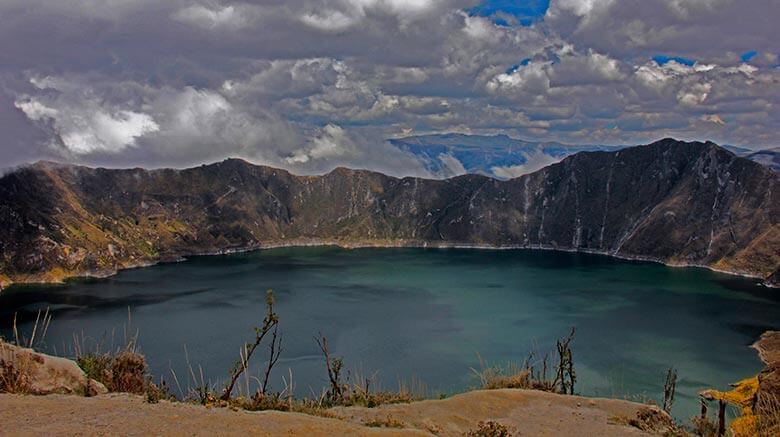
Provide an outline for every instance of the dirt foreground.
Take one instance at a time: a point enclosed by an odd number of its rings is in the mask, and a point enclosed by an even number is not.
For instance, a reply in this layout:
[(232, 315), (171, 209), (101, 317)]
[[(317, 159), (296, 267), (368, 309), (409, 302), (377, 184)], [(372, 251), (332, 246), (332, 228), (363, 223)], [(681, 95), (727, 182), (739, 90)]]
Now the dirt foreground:
[[(156, 404), (146, 403), (142, 397), (124, 394), (108, 394), (89, 398), (66, 395), (33, 396), (0, 394), (0, 435), (245, 435), (274, 436), (282, 435), (303, 436), (411, 436), (420, 435), (463, 436), (481, 421), (493, 420), (507, 426), (513, 431), (513, 435), (532, 436), (576, 435), (611, 436), (649, 435), (638, 429), (615, 423), (615, 417), (635, 417), (638, 411), (647, 406), (626, 401), (565, 396), (536, 391), (516, 390), (473, 391), (447, 399), (367, 408), (350, 407), (329, 410), (336, 417), (330, 418), (302, 414), (270, 411), (258, 412), (234, 411), (227, 408), (207, 408), (196, 405), (162, 401)], [(380, 423), (393, 423), (393, 427), (376, 427)], [(373, 420), (375, 426), (365, 426)]]

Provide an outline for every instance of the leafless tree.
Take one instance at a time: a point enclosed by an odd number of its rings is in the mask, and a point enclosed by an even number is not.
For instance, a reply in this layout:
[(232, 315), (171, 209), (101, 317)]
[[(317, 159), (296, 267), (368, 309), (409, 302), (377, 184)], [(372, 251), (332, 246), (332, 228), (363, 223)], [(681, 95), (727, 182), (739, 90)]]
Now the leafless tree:
[(556, 347), (559, 359), (555, 378), (553, 382), (553, 386), (559, 385), (561, 394), (574, 394), (574, 390), (576, 379), (576, 375), (574, 371), (573, 358), (571, 343), (574, 337), (576, 330), (572, 326), (570, 334), (566, 337), (557, 341)]
[(677, 379), (678, 375), (676, 369), (670, 367), (667, 372), (664, 388), (663, 410), (667, 412), (667, 413), (671, 413), (671, 411), (675, 396)]
[[(267, 312), (262, 325), (254, 328), (255, 332), (255, 338), (253, 342), (246, 343), (243, 347), (239, 359), (232, 368), (230, 381), (224, 389), (222, 394), (221, 399), (225, 401), (229, 400), (231, 396), (236, 383), (241, 375), (248, 370), (249, 362), (255, 351), (269, 332), (273, 332), (272, 350), (275, 349), (277, 328), (279, 321), (277, 314), (274, 311), (274, 300), (272, 291), (268, 290), (266, 296), (266, 302)], [(278, 352), (274, 360), (273, 354), (269, 363), (269, 367), (266, 374), (266, 380), (263, 386), (264, 391), (267, 381), (267, 376), (278, 358)]]
[(269, 357), (268, 364), (265, 371), (262, 386), (261, 393), (264, 397), (267, 393), (268, 383), (272, 369), (277, 362), (282, 351), (282, 337), (278, 333), (278, 324), (274, 326), (271, 343), (269, 345)]
[(331, 358), (326, 337), (321, 334), (315, 339), (324, 356), (326, 367), (331, 388), (328, 393), (328, 398), (334, 403), (338, 403), (344, 399), (344, 388), (340, 379), (343, 366), (343, 358)]

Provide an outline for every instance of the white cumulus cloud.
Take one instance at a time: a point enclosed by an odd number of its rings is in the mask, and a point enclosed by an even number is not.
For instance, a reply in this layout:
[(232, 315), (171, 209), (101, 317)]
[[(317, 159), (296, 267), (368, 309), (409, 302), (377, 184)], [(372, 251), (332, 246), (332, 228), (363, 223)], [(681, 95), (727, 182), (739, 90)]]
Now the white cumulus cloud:
[(34, 98), (28, 98), (24, 100), (19, 100), (14, 104), (28, 116), (33, 121), (50, 121), (61, 142), (68, 151), (77, 154), (86, 154), (98, 151), (102, 152), (117, 153), (136, 144), (136, 139), (146, 134), (158, 131), (160, 127), (150, 115), (144, 113), (127, 110), (114, 110), (103, 107), (97, 102), (86, 102), (85, 107), (78, 108), (70, 107), (55, 108), (63, 102), (54, 101), (47, 105)]

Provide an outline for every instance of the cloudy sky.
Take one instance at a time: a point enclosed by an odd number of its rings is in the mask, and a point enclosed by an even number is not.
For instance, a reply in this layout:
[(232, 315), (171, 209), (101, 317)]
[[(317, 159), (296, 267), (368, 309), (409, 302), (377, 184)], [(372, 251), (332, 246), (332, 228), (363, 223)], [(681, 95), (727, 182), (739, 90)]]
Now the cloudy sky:
[(760, 148), (780, 146), (779, 2), (775, 0), (483, 0), (199, 0), (0, 0), (0, 169), (39, 159), (111, 166), (188, 166), (235, 156), (304, 173), (324, 172), (338, 165), (373, 169), (399, 175), (426, 174), (418, 160), (389, 146), (384, 139), (431, 132), (500, 133), (531, 140), (552, 140), (576, 144), (637, 144), (668, 136)]

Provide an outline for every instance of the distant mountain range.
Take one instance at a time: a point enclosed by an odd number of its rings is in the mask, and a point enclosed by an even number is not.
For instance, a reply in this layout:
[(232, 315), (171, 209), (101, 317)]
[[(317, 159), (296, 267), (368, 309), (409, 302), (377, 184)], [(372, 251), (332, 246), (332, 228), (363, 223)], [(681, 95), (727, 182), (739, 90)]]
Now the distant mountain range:
[(757, 151), (741, 147), (733, 146), (724, 146), (724, 147), (738, 156), (746, 158), (766, 166), (777, 172), (780, 172), (780, 147), (766, 149)]
[(59, 281), (70, 276), (111, 274), (118, 269), (177, 259), (183, 256), (287, 245), (396, 246), (452, 246), (517, 247), (582, 251), (680, 265), (694, 265), (763, 278), (768, 284), (780, 285), (780, 175), (761, 165), (738, 156), (712, 143), (688, 143), (667, 139), (652, 144), (613, 151), (580, 152), (533, 173), (506, 182), (479, 175), (466, 175), (443, 180), (389, 177), (375, 172), (339, 168), (323, 176), (296, 176), (284, 171), (233, 159), (185, 170), (99, 169), (43, 162), (19, 169), (0, 178), (0, 284)]
[[(556, 142), (534, 142), (517, 139), (504, 135), (494, 135), (490, 136), (451, 133), (414, 136), (388, 140), (392, 145), (417, 157), (434, 177), (445, 178), (468, 173), (485, 175), (501, 179), (509, 179), (533, 172), (575, 153), (583, 151), (615, 151), (628, 146), (584, 145), (569, 145)], [(776, 171), (780, 171), (780, 148), (758, 151), (736, 146), (723, 146), (727, 149), (739, 156), (747, 158), (768, 166)]]
[(389, 140), (390, 144), (415, 156), (423, 162), (427, 170), (437, 177), (450, 177), (468, 173), (485, 175), (501, 179), (508, 179), (532, 172), (556, 162), (572, 154), (583, 151), (614, 151), (626, 146), (610, 146), (588, 145), (573, 146), (555, 142), (532, 142), (512, 138), (506, 135), (496, 135), (490, 136), (450, 133), (414, 136)]
[(776, 172), (780, 172), (780, 147), (776, 148), (768, 149), (755, 152), (748, 154), (746, 158), (759, 163), (768, 167), (772, 169)]

